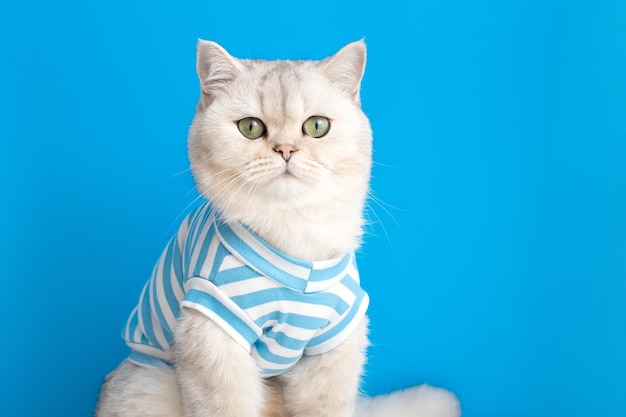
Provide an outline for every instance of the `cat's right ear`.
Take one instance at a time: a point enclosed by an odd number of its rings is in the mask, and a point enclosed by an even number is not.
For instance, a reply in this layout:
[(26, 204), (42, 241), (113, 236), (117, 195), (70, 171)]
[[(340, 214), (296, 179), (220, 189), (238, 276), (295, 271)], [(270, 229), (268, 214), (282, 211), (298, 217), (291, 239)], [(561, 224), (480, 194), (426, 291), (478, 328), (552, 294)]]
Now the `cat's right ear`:
[(205, 107), (209, 105), (218, 91), (225, 89), (228, 84), (235, 80), (242, 68), (242, 64), (217, 43), (200, 39), (197, 46), (196, 63), (196, 70), (200, 81), (201, 91), (201, 95), (200, 104)]

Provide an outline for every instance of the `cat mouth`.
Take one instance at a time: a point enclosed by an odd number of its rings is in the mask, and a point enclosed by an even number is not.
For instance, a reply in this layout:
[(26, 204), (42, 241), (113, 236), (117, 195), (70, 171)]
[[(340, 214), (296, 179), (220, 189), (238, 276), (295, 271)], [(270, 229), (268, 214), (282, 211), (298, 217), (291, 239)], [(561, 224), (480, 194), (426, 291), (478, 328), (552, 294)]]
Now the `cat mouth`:
[(283, 167), (281, 174), (278, 176), (283, 177), (289, 177), (296, 178), (296, 177), (293, 172), (288, 163), (285, 163), (284, 168)]
[(293, 167), (290, 163), (285, 163), (281, 168), (276, 170), (273, 176), (268, 178), (269, 182), (275, 186), (286, 186), (290, 189), (295, 186), (299, 187), (307, 183), (306, 178), (302, 176), (302, 174), (297, 172), (298, 170)]
[(298, 179), (290, 170), (286, 169), (278, 176), (281, 178), (287, 178)]
[(305, 181), (291, 170), (286, 167), (281, 169), (269, 178), (266, 184), (267, 189), (272, 195), (276, 197), (289, 199), (302, 194), (308, 183)]
[(301, 178), (295, 174), (288, 164), (285, 164), (285, 167), (281, 171), (276, 178), (277, 180), (292, 181), (297, 181), (301, 180)]

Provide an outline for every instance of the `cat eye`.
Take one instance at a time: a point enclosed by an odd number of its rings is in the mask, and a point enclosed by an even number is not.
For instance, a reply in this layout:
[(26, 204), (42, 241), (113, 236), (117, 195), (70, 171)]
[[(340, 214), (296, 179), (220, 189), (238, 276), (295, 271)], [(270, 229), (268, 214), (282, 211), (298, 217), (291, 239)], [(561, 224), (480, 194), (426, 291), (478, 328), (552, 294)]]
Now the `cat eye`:
[(264, 123), (260, 119), (253, 117), (247, 117), (238, 121), (237, 124), (239, 131), (247, 138), (252, 140), (257, 139), (264, 135), (266, 133), (266, 129)]
[(322, 137), (327, 134), (330, 128), (330, 123), (329, 119), (323, 116), (312, 116), (305, 121), (302, 127), (303, 132), (308, 135), (314, 138), (318, 138)]

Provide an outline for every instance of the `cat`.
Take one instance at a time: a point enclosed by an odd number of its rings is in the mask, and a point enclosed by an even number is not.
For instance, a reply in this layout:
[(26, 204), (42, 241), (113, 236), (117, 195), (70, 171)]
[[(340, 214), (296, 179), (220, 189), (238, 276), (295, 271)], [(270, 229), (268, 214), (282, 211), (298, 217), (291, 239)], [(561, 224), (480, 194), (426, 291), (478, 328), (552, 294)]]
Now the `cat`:
[(363, 41), (352, 42), (322, 61), (248, 60), (235, 58), (215, 42), (199, 40), (195, 64), (202, 89), (188, 137), (188, 154), (197, 188), (206, 201), (187, 217), (161, 256), (129, 319), (124, 336), (132, 352), (104, 381), (96, 411), (96, 417), (436, 417), (459, 417), (461, 408), (454, 395), (442, 389), (421, 386), (373, 398), (359, 398), (358, 391), (368, 343), (367, 294), (360, 286), (354, 252), (360, 246), (364, 227), (363, 210), (369, 187), (372, 152), (372, 134), (369, 121), (360, 107), (360, 87), (366, 63), (366, 47)]

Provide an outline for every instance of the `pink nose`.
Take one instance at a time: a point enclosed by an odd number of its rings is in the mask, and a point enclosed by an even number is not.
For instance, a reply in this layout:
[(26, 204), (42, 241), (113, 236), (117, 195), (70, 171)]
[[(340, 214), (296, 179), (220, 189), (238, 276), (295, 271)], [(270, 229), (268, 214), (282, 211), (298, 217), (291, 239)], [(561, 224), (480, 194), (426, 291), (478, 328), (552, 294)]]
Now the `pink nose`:
[(274, 151), (281, 154), (282, 158), (286, 161), (289, 161), (293, 153), (297, 151), (297, 149), (292, 145), (286, 144), (282, 144), (284, 145), (278, 145), (273, 148)]

